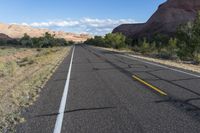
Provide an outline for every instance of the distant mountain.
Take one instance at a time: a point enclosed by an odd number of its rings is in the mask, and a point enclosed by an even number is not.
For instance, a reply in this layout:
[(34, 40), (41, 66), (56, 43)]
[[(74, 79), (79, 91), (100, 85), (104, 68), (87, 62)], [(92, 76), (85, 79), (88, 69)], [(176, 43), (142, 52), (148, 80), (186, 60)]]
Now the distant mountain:
[(200, 0), (167, 0), (166, 2), (160, 5), (158, 9), (151, 17), (146, 23), (138, 24), (123, 24), (117, 27), (113, 30), (113, 33), (120, 32), (129, 37), (134, 38), (138, 38), (145, 37), (149, 38), (158, 33), (160, 34), (173, 35), (177, 28), (180, 24), (183, 24), (189, 21), (193, 21), (195, 18), (197, 14), (200, 9)]
[(55, 37), (58, 38), (63, 38), (67, 40), (70, 40), (78, 42), (80, 41), (84, 41), (88, 39), (89, 38), (91, 38), (92, 37), (86, 34), (80, 34), (68, 33), (61, 31), (54, 31), (46, 29), (43, 29), (35, 28), (27, 26), (11, 24), (11, 25), (0, 23), (0, 33), (6, 34), (7, 35), (12, 38), (19, 38), (23, 37), (24, 33), (27, 33), (29, 36), (34, 37), (39, 37), (43, 35), (44, 35), (45, 32), (48, 32), (52, 34), (55, 34)]
[(0, 40), (11, 40), (11, 38), (9, 36), (2, 33), (0, 33)]

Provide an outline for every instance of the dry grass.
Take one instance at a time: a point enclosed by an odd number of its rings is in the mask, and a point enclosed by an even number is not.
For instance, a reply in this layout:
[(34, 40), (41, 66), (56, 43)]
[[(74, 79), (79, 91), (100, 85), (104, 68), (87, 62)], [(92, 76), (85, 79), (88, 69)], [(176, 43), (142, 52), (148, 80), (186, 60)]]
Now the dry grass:
[[(24, 51), (32, 51), (25, 58), (23, 53), (22, 56), (17, 58), (12, 58), (12, 61), (0, 62), (0, 98), (1, 96), (0, 103), (0, 132), (14, 132), (13, 128), (17, 123), (25, 121), (20, 115), (20, 109), (23, 107), (27, 107), (33, 103), (37, 98), (40, 90), (52, 74), (58, 65), (66, 56), (70, 49), (69, 47), (61, 48), (60, 46), (55, 48), (41, 49), (27, 49)], [(17, 54), (19, 55), (17, 50), (17, 52), (9, 54), (2, 54), (2, 58), (7, 56), (11, 57)], [(7, 50), (6, 51), (10, 48), (3, 50)]]

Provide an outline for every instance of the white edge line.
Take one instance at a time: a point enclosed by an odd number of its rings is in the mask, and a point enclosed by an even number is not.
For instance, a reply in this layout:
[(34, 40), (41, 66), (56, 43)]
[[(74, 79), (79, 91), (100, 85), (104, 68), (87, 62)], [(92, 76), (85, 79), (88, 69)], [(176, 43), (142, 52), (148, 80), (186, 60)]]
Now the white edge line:
[(186, 74), (192, 76), (199, 78), (200, 78), (200, 75), (193, 74), (191, 73), (185, 72), (181, 70), (175, 69), (165, 66), (150, 62), (146, 61), (143, 61), (143, 60), (133, 56), (129, 55), (123, 55), (117, 54), (119, 55), (123, 57), (124, 57), (135, 60), (148, 64), (160, 67), (168, 69), (174, 71)]
[(69, 68), (67, 78), (64, 89), (61, 101), (59, 110), (56, 121), (54, 129), (54, 132), (52, 133), (61, 133), (62, 125), (64, 114), (65, 108), (66, 106), (67, 96), (69, 88), (69, 84), (71, 72), (72, 65), (73, 59), (75, 49), (75, 45), (73, 48), (73, 50), (72, 54)]

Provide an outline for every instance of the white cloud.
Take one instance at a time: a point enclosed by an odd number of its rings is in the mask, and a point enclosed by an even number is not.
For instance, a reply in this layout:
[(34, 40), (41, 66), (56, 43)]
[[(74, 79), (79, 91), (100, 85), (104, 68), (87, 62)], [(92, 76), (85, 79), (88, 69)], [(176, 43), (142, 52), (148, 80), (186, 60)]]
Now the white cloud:
[(79, 20), (77, 20), (69, 19), (61, 21), (57, 21), (41, 22), (25, 23), (21, 23), (21, 25), (36, 27), (43, 28), (48, 28), (54, 30), (62, 30), (72, 32), (83, 33), (95, 34), (102, 35), (104, 34), (112, 31), (112, 29), (121, 24), (128, 23), (136, 23), (136, 21), (132, 19), (99, 19), (87, 18), (83, 18)]

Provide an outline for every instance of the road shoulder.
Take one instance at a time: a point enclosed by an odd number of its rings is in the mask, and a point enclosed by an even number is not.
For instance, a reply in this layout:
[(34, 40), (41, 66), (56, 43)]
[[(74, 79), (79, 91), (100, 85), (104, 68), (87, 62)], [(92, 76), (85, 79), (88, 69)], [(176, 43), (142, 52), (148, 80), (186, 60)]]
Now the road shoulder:
[(98, 48), (103, 50), (107, 50), (112, 52), (116, 52), (118, 54), (122, 54), (127, 56), (132, 57), (139, 59), (143, 59), (142, 60), (151, 62), (156, 63), (167, 66), (175, 68), (184, 70), (193, 72), (198, 73), (200, 73), (200, 65), (197, 65), (189, 64), (179, 61), (167, 60), (155, 58), (145, 56), (141, 55), (137, 55), (130, 51), (126, 50), (117, 50), (112, 48), (108, 48), (98, 47), (95, 46), (95, 48)]

